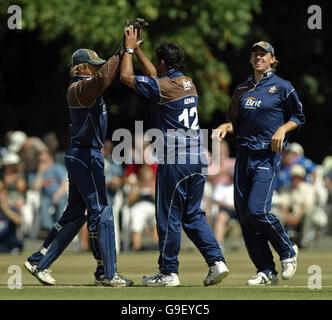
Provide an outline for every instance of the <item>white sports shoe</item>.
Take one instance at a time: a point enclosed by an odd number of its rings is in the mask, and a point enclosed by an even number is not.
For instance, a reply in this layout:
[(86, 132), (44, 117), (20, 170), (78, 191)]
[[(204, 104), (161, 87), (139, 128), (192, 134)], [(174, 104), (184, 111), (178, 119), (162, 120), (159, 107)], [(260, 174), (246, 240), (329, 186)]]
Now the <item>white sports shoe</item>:
[(133, 280), (128, 279), (122, 276), (120, 273), (116, 272), (113, 278), (114, 279), (108, 280), (110, 279), (106, 279), (104, 275), (100, 276), (99, 277), (95, 279), (95, 284), (98, 286), (103, 286), (122, 287), (126, 287), (131, 286), (134, 284)]
[(216, 261), (214, 265), (209, 268), (209, 271), (207, 277), (204, 279), (203, 284), (206, 286), (213, 285), (219, 283), (226, 277), (229, 275), (229, 271), (226, 265), (223, 261)]
[(175, 273), (171, 273), (168, 275), (163, 274), (159, 272), (155, 275), (150, 277), (143, 276), (143, 277), (142, 281), (144, 285), (151, 287), (170, 287), (179, 286), (180, 282), (177, 274)]
[(295, 252), (295, 256), (291, 258), (282, 260), (280, 261), (281, 263), (282, 273), (281, 271), (281, 276), (283, 280), (287, 280), (291, 278), (295, 273), (297, 268), (297, 264), (298, 246), (294, 244), (293, 248)]
[(272, 273), (271, 271), (269, 275), (267, 275), (263, 272), (259, 272), (247, 281), (247, 285), (252, 286), (270, 285), (274, 285), (278, 284), (278, 279), (277, 275)]
[(32, 263), (27, 260), (24, 264), (25, 268), (43, 284), (46, 285), (55, 285), (56, 281), (50, 274), (51, 271), (47, 269), (43, 270), (38, 270), (37, 265)]

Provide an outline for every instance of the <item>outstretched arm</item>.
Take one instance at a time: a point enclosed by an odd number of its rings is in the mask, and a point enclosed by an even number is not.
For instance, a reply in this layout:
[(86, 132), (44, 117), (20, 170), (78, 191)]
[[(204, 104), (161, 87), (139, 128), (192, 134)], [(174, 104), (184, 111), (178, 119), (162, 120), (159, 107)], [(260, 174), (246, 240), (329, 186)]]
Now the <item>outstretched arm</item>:
[[(124, 84), (132, 88), (135, 88), (135, 76), (133, 66), (133, 54), (129, 53), (125, 51), (122, 61), (120, 69), (120, 81)], [(125, 28), (125, 48), (127, 49), (131, 49), (135, 50), (137, 49), (141, 42), (142, 41), (137, 41), (137, 29), (134, 30), (133, 26), (131, 25), (127, 31)]]
[(233, 124), (230, 122), (226, 122), (228, 123), (221, 124), (218, 128), (214, 130), (211, 137), (212, 139), (216, 139), (220, 142), (224, 139), (227, 133), (234, 133)]
[(147, 58), (143, 52), (140, 47), (137, 47), (136, 54), (137, 58), (144, 75), (150, 77), (157, 77), (157, 72), (155, 67), (151, 61)]

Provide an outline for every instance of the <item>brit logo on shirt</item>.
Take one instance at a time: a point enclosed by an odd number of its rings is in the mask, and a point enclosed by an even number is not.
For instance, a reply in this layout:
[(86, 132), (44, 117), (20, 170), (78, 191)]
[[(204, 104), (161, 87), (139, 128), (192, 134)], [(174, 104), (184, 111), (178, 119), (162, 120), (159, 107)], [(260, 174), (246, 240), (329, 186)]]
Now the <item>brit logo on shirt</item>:
[(256, 107), (260, 107), (260, 106), (262, 102), (261, 100), (258, 100), (254, 97), (248, 97), (244, 99), (245, 102), (246, 100), (244, 108), (249, 109), (256, 109)]

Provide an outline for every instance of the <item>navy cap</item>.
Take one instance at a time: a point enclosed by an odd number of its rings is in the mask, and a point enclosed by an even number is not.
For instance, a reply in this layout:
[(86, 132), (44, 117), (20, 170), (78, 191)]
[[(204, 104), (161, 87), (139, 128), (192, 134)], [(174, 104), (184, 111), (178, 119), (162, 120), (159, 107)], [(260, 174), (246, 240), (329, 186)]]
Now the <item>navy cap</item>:
[(252, 46), (252, 49), (257, 46), (268, 52), (270, 52), (273, 56), (274, 54), (274, 49), (271, 44), (265, 41), (261, 41), (256, 43)]
[(74, 66), (78, 65), (82, 63), (88, 62), (95, 65), (101, 65), (105, 63), (106, 61), (100, 58), (99, 57), (95, 51), (88, 49), (77, 49), (72, 56), (72, 66)]

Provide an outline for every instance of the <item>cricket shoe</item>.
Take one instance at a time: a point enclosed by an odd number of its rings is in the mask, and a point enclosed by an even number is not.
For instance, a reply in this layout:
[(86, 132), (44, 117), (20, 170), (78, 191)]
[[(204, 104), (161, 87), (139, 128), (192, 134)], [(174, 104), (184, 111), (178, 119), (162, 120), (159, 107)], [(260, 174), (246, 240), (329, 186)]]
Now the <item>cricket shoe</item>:
[(226, 265), (223, 261), (217, 261), (216, 263), (209, 268), (209, 271), (207, 277), (204, 279), (203, 284), (206, 286), (213, 285), (219, 283), (226, 277), (229, 275), (229, 271)]
[(33, 276), (37, 278), (38, 281), (45, 285), (55, 285), (56, 281), (50, 274), (51, 271), (47, 269), (43, 270), (38, 270), (37, 265), (36, 263), (32, 263), (27, 260), (26, 262), (25, 260), (24, 266)]
[(179, 286), (180, 282), (177, 274), (175, 273), (171, 273), (167, 275), (159, 272), (155, 275), (150, 277), (144, 276), (143, 277), (142, 281), (144, 285), (151, 287), (172, 287)]
[(278, 284), (278, 279), (277, 274), (273, 274), (271, 271), (267, 276), (264, 272), (259, 272), (247, 281), (247, 285), (252, 286), (274, 285)]
[(103, 286), (122, 287), (126, 287), (131, 286), (134, 284), (133, 280), (128, 279), (122, 276), (120, 273), (116, 272), (112, 280), (106, 279), (105, 274), (97, 276), (95, 279), (95, 284), (98, 286)]
[(285, 259), (280, 261), (281, 263), (282, 273), (281, 271), (281, 276), (283, 280), (287, 280), (291, 278), (295, 273), (297, 268), (297, 264), (298, 246), (294, 244), (293, 249), (295, 252), (295, 256), (291, 258)]

